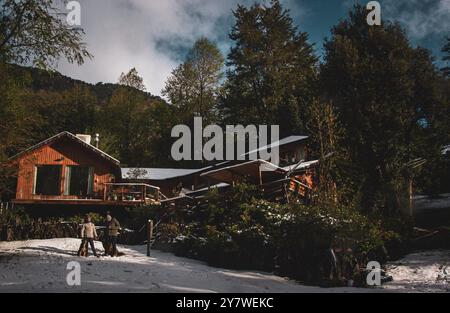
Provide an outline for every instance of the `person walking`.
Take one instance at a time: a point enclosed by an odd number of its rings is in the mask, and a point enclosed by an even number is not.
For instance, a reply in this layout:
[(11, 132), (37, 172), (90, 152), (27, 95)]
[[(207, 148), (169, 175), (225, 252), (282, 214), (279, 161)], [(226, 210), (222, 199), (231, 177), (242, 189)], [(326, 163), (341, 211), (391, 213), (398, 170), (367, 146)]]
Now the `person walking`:
[[(86, 243), (90, 243), (89, 244), (93, 253), (95, 257), (99, 257), (96, 252), (95, 246), (94, 245), (94, 241), (98, 238), (96, 230), (94, 223), (91, 222), (91, 219), (89, 215), (85, 215), (84, 222), (82, 226), (81, 233), (82, 243), (80, 249), (81, 250), (85, 245), (86, 249), (86, 257), (88, 252), (88, 248)], [(79, 250), (79, 254), (80, 256), (80, 252)]]

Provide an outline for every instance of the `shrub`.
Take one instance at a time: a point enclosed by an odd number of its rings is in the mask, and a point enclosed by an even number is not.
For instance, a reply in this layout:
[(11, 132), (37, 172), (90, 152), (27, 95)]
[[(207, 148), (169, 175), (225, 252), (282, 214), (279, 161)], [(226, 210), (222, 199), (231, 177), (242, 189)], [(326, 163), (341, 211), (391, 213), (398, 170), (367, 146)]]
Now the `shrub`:
[[(364, 268), (367, 261), (374, 260), (384, 263), (389, 257), (389, 247), (399, 243), (402, 239), (397, 232), (385, 230), (380, 219), (368, 218), (352, 208), (329, 205), (305, 206), (297, 203), (289, 204), (274, 203), (261, 199), (256, 191), (242, 184), (225, 195), (221, 195), (214, 191), (207, 197), (207, 203), (195, 211), (188, 211), (183, 220), (188, 224), (181, 230), (184, 236), (176, 242), (176, 254), (197, 258), (216, 266), (237, 268), (241, 269), (246, 268), (274, 271), (278, 273), (301, 281), (328, 284), (331, 280), (338, 284), (341, 279), (357, 279), (360, 275), (360, 268)], [(332, 247), (336, 253), (330, 252)]]
[(158, 227), (156, 236), (157, 236), (158, 241), (161, 243), (172, 243), (177, 236), (179, 235), (180, 231), (179, 227), (177, 224), (173, 223), (161, 223)]
[[(98, 213), (89, 212), (88, 214), (91, 220), (91, 222), (97, 225), (98, 224), (103, 224), (105, 223), (105, 219), (104, 216)], [(69, 217), (68, 220), (70, 222), (80, 224), (84, 223), (85, 214), (81, 215), (77, 215)]]

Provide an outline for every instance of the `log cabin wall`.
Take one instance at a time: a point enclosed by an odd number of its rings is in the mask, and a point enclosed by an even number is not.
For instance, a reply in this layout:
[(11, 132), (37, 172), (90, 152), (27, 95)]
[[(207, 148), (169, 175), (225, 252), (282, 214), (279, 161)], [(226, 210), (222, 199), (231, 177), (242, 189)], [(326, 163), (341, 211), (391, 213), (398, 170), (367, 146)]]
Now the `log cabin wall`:
[[(103, 197), (103, 183), (113, 182), (116, 178), (121, 178), (118, 167), (82, 145), (66, 138), (44, 146), (23, 155), (17, 160), (18, 164), (18, 179), (17, 184), (16, 199), (21, 200), (77, 199), (77, 196), (69, 195), (64, 195), (66, 166), (84, 166), (93, 168), (93, 194), (99, 197)], [(60, 195), (56, 196), (40, 195), (33, 194), (36, 166), (41, 165), (62, 165), (60, 181)]]

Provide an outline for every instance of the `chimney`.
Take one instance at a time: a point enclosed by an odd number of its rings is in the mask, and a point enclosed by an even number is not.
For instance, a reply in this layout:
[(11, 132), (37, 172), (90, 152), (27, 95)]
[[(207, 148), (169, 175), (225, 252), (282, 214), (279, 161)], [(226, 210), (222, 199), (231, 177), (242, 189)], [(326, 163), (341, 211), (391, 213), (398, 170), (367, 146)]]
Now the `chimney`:
[(99, 133), (96, 133), (95, 136), (95, 140), (94, 138), (96, 148), (98, 148), (99, 144)]
[(76, 137), (83, 141), (84, 142), (88, 144), (91, 144), (91, 135), (83, 134), (76, 134)]

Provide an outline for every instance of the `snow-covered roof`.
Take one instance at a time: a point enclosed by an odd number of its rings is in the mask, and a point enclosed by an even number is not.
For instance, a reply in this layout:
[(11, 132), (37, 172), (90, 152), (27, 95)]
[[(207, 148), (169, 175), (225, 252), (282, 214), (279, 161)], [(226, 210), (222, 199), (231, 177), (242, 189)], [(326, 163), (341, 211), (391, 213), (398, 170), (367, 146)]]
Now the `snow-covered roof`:
[(155, 180), (163, 180), (181, 177), (193, 174), (205, 170), (211, 167), (205, 167), (207, 168), (195, 169), (185, 169), (163, 168), (121, 168), (122, 179), (132, 179)]
[(217, 183), (219, 184), (212, 185), (208, 187), (203, 188), (195, 190), (190, 190), (183, 193), (186, 195), (192, 195), (203, 192), (207, 191), (210, 189), (216, 188), (218, 189), (227, 187), (231, 186), (227, 183)]
[(263, 150), (265, 150), (270, 149), (278, 146), (278, 147), (292, 143), (298, 142), (304, 140), (308, 138), (308, 136), (289, 136), (280, 140), (273, 142), (270, 144), (248, 152), (243, 155), (251, 154)]
[(301, 164), (296, 167), (294, 166), (296, 165), (292, 165), (284, 167), (282, 168), (287, 171), (295, 170), (299, 170), (308, 168), (311, 166), (319, 163), (319, 160), (312, 160), (310, 161), (302, 162)]
[(53, 136), (30, 147), (11, 157), (10, 159), (14, 159), (26, 153), (37, 149), (43, 146), (65, 137), (75, 141), (80, 144), (89, 149), (95, 153), (119, 166), (120, 161), (109, 155), (101, 150), (90, 144), (89, 144), (73, 134), (67, 131), (64, 131)]
[(211, 174), (213, 174), (226, 171), (233, 170), (240, 168), (244, 168), (253, 165), (258, 165), (260, 170), (269, 172), (276, 171), (286, 172), (287, 171), (283, 169), (274, 164), (267, 161), (261, 159), (257, 159), (257, 160), (246, 161), (246, 162), (236, 164), (212, 170), (205, 173), (202, 173), (201, 176), (211, 176)]

